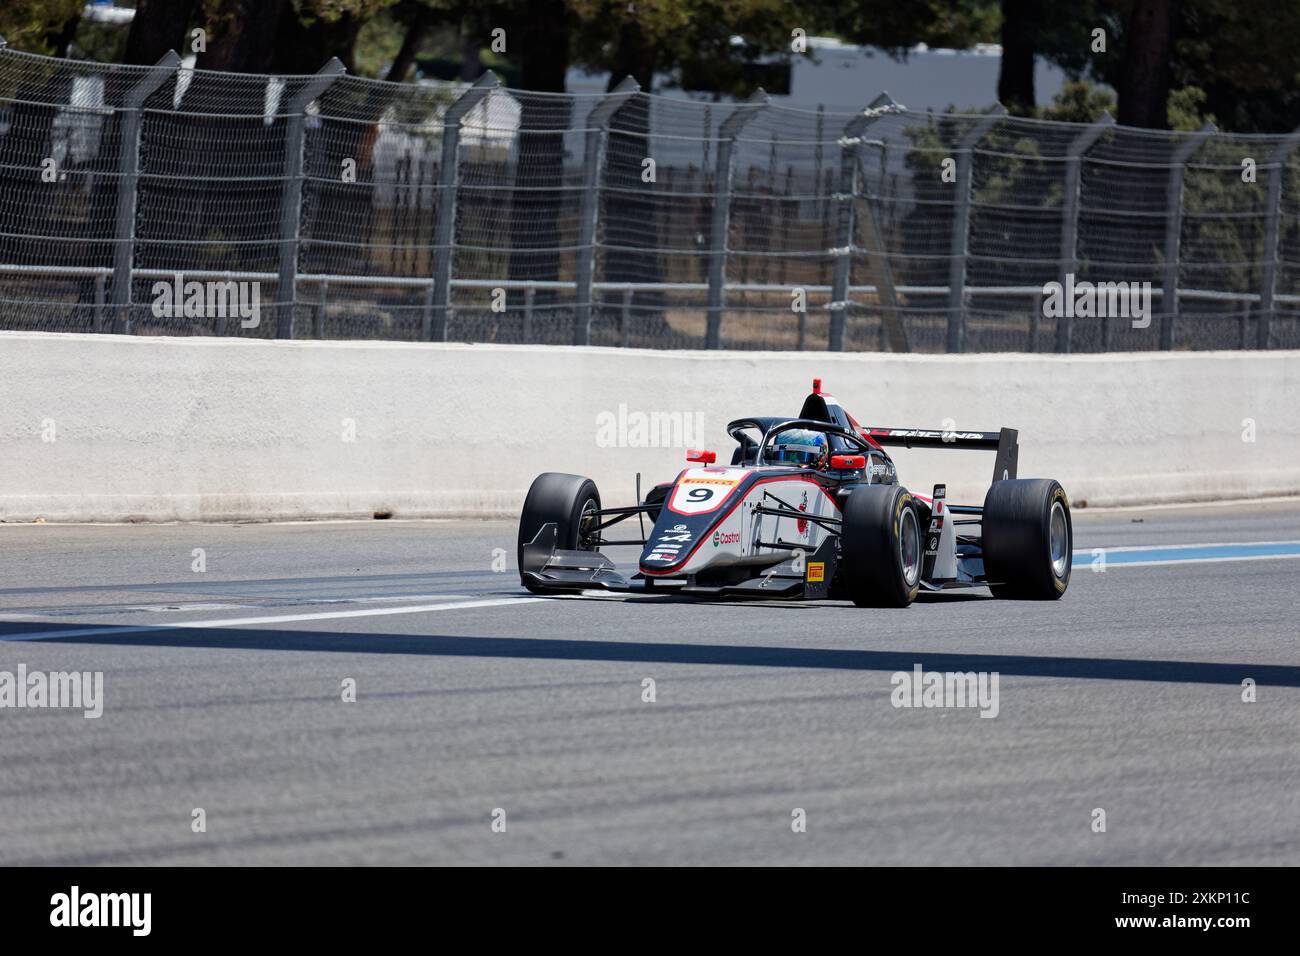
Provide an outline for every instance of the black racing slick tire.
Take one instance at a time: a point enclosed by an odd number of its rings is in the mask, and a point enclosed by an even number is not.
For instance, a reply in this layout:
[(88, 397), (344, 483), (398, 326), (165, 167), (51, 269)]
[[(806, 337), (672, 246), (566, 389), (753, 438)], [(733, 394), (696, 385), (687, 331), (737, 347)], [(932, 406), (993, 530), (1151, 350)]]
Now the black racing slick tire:
[[(544, 473), (535, 479), (526, 497), (519, 525), (517, 552), (517, 565), (522, 571), (524, 546), (532, 541), (546, 523), (555, 523), (557, 528), (556, 548), (563, 550), (596, 550), (596, 535), (588, 533), (588, 526), (596, 521), (593, 513), (601, 509), (600, 496), (594, 481), (581, 476), (559, 473)], [(521, 584), (532, 593), (552, 593), (552, 590), (523, 580), (521, 572)]]
[(923, 540), (919, 513), (915, 501), (907, 490), (898, 485), (867, 485), (853, 489), (844, 504), (840, 543), (840, 580), (844, 591), (858, 607), (908, 607), (918, 594), (923, 556)]
[(1051, 479), (1015, 479), (995, 481), (986, 494), (982, 519), (982, 542), (985, 577), (996, 597), (1029, 600), (1056, 600), (1065, 593), (1071, 576), (1073, 540), (1069, 501), (1059, 482)]

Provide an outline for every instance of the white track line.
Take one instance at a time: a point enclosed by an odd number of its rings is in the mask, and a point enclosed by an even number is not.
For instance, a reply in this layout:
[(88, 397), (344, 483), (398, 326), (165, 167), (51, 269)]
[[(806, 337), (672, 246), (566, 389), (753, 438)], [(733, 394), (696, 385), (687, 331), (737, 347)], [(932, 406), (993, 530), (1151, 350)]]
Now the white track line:
[(56, 631), (0, 635), (0, 641), (28, 641), (63, 638), (133, 634), (184, 629), (202, 629), (236, 627), (337, 619), (395, 615), (502, 606), (527, 603), (546, 602), (546, 598), (532, 597), (511, 598), (453, 602), (395, 608), (374, 608), (358, 610), (181, 622), (165, 625), (118, 627), (108, 626)]
[(1148, 545), (1121, 546), (1074, 549), (1074, 555), (1090, 556), (1094, 551), (1119, 552), (1144, 551), (1167, 551), (1190, 550), (1206, 548), (1247, 547), (1267, 547), (1300, 545), (1300, 541), (1292, 540), (1280, 540), (1276, 541), (1230, 542), (1213, 542), (1190, 544)]
[[(248, 610), (268, 607), (264, 604), (223, 602), (219, 603), (206, 602), (186, 603), (182, 602), (171, 604), (132, 605), (98, 605), (70, 606), (45, 610), (36, 613), (18, 614), (0, 613), (0, 622), (30, 622), (70, 616), (111, 613), (139, 612), (162, 613), (192, 612), (215, 610)], [(471, 595), (449, 594), (404, 594), (402, 595), (366, 596), (346, 598), (305, 598), (282, 601), (279, 606), (283, 608), (339, 604), (366, 604), (402, 601), (450, 601), (456, 599), (470, 600)]]

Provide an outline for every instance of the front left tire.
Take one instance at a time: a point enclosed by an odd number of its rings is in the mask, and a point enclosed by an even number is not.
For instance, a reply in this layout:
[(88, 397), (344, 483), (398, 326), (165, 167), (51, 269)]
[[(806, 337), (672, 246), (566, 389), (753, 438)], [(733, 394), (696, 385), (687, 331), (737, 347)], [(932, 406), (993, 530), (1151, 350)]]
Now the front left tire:
[(562, 550), (597, 550), (599, 543), (599, 533), (592, 530), (597, 521), (596, 513), (601, 507), (599, 492), (593, 480), (581, 476), (559, 473), (544, 473), (535, 479), (526, 497), (519, 525), (517, 548), (517, 565), (521, 570), (521, 582), (530, 592), (540, 594), (555, 593), (554, 589), (549, 589), (524, 580), (522, 574), (524, 546), (533, 541), (545, 523), (554, 523), (557, 529), (556, 548)]
[(845, 501), (841, 529), (840, 584), (857, 607), (908, 607), (919, 593), (923, 548), (920, 515), (915, 501), (905, 488), (895, 485), (867, 485), (853, 489)]

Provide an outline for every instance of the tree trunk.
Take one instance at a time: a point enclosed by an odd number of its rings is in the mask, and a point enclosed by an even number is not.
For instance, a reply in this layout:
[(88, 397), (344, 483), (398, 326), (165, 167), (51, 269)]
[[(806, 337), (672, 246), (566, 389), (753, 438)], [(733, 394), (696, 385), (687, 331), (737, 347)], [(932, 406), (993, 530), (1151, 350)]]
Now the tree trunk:
[(346, 12), (331, 22), (319, 17), (307, 25), (295, 13), (292, 3), (280, 17), (275, 42), (275, 54), (272, 73), (305, 74), (315, 73), (333, 57), (337, 57), (349, 72), (353, 70), (355, 45), (362, 21)]
[[(638, 97), (618, 111), (613, 118), (607, 153), (605, 175), (606, 182), (620, 187), (618, 191), (606, 191), (600, 215), (605, 226), (603, 237), (608, 242), (626, 248), (606, 250), (602, 262), (602, 280), (614, 282), (659, 282), (663, 277), (661, 263), (655, 249), (660, 247), (660, 202), (656, 202), (651, 188), (628, 191), (629, 184), (641, 185), (642, 163), (648, 154), (651, 110), (649, 99)], [(645, 93), (652, 93), (656, 62), (655, 50), (647, 41), (638, 21), (630, 16), (620, 28), (613, 63), (618, 66), (611, 72), (608, 87), (611, 92), (626, 75), (633, 76)], [(663, 296), (658, 293), (640, 291), (635, 294), (634, 335), (642, 335), (662, 322)]]
[(1027, 115), (1036, 107), (1035, 91), (1035, 65), (1036, 13), (1037, 0), (1002, 0), (1001, 57), (998, 85), (998, 100), (1014, 115)]
[(424, 7), (408, 25), (401, 45), (383, 79), (390, 82), (404, 82), (414, 62), (432, 21), (432, 10)]
[(183, 55), (189, 53), (186, 34), (194, 4), (193, 0), (137, 0), (133, 17), (127, 39), (123, 60), (126, 64), (143, 65), (154, 65), (168, 50), (174, 50)]
[(1137, 0), (1125, 26), (1123, 55), (1117, 83), (1119, 124), (1158, 129), (1168, 129), (1167, 107), (1170, 81), (1171, 23), (1170, 0)]
[(612, 91), (625, 76), (632, 76), (640, 85), (642, 90), (648, 93), (652, 92), (653, 80), (656, 64), (656, 52), (653, 46), (647, 42), (639, 23), (634, 16), (629, 16), (620, 27), (618, 37), (617, 46), (613, 60), (617, 65), (611, 72), (606, 91)]
[[(258, 120), (199, 126), (202, 132), (184, 141), (183, 151), (171, 160), (198, 184), (248, 167), (248, 146), (240, 133), (259, 128), (266, 105), (263, 86), (202, 70), (262, 74), (272, 72), (276, 29), (280, 15), (293, 12), (291, 0), (202, 0), (195, 21), (206, 30), (206, 50), (198, 54), (197, 67), (180, 103), (180, 110), (211, 111), (254, 117)], [(184, 271), (201, 268), (260, 271), (275, 271), (278, 263), (278, 249), (272, 237), (249, 227), (248, 209), (279, 209), (281, 186), (277, 181), (251, 181), (240, 188), (240, 202), (231, 202), (229, 191), (218, 184), (186, 189), (183, 196), (190, 205), (185, 218), (150, 210), (149, 203), (176, 201), (167, 189), (142, 192), (140, 219), (164, 223), (138, 255), (137, 266), (158, 267), (165, 263)], [(167, 240), (188, 238), (194, 223), (201, 223), (205, 235), (215, 240), (211, 248), (189, 245), (169, 248)], [(223, 240), (238, 240), (223, 249)]]
[(53, 55), (60, 58), (68, 56), (69, 48), (75, 39), (82, 17), (79, 12), (64, 22), (60, 28), (47, 34), (46, 41), (53, 51)]
[(462, 23), (461, 44), (461, 59), (462, 63), (459, 78), (465, 82), (474, 82), (484, 73), (481, 61), (481, 38), (474, 28), (471, 20), (467, 17)]
[[(565, 129), (570, 125), (569, 101), (561, 98), (532, 96), (522, 92), (515, 188), (511, 212), (512, 228), (509, 276), (516, 280), (552, 281), (559, 278), (561, 269), (559, 221), (575, 219), (565, 205), (578, 203), (577, 194), (559, 188), (564, 185)], [(569, 28), (564, 0), (533, 0), (526, 6), (526, 16), (508, 31), (508, 54), (518, 58), (522, 91), (564, 93), (568, 66)], [(556, 294), (548, 290), (537, 295), (537, 304), (554, 303)], [(512, 301), (522, 302), (522, 290), (512, 297)]]
[[(249, 73), (271, 73), (275, 64), (275, 49), (278, 25), (283, 15), (296, 18), (291, 0), (203, 0), (203, 8), (200, 14), (206, 24), (207, 36), (206, 52), (198, 55), (197, 66), (202, 69)], [(309, 73), (323, 65), (318, 63)]]

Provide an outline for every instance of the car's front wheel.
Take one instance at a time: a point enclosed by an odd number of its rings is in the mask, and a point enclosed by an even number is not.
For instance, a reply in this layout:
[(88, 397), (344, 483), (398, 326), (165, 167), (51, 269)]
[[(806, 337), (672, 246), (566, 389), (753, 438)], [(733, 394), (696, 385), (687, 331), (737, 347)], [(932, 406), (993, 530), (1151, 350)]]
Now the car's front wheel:
[(845, 501), (841, 531), (840, 581), (844, 591), (858, 607), (907, 607), (915, 598), (919, 590), (923, 551), (920, 517), (915, 501), (907, 490), (898, 485), (868, 485), (853, 489)]
[[(586, 477), (560, 473), (544, 473), (535, 479), (525, 500), (518, 531), (517, 560), (522, 572), (524, 546), (532, 541), (545, 524), (554, 523), (557, 529), (555, 548), (562, 550), (596, 550), (599, 544), (599, 532), (595, 530), (601, 505), (599, 492), (594, 482)], [(524, 580), (521, 572), (521, 584), (533, 593), (551, 593), (549, 589)]]

